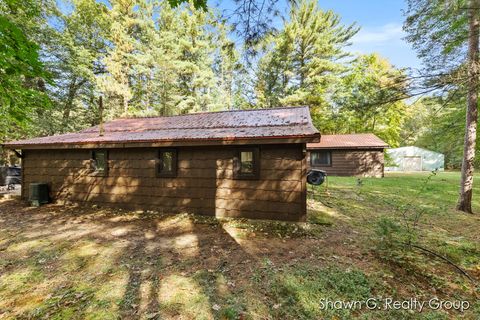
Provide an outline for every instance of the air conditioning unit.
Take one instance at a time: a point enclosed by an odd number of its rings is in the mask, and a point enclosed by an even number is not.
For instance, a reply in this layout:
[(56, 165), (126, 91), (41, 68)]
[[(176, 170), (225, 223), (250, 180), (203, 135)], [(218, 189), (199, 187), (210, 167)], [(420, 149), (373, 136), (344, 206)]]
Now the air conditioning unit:
[(48, 184), (46, 183), (31, 183), (29, 186), (29, 201), (32, 206), (37, 206), (37, 207), (43, 204), (49, 203), (49, 193)]

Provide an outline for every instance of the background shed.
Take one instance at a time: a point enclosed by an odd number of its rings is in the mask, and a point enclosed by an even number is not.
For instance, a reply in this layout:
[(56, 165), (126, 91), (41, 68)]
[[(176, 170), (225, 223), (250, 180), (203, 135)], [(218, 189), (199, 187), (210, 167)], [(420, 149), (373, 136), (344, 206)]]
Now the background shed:
[(443, 172), (444, 168), (444, 155), (440, 153), (436, 152), (413, 146), (409, 146), (405, 147), (396, 148), (385, 150), (391, 160), (396, 166), (386, 166), (384, 171), (432, 171), (437, 169)]

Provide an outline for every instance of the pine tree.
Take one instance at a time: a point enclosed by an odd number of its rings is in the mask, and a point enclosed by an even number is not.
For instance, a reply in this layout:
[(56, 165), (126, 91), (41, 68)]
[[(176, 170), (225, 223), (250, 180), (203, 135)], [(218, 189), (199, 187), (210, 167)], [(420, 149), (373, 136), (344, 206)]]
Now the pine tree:
[(99, 79), (99, 84), (106, 97), (110, 110), (113, 116), (128, 116), (131, 112), (129, 104), (133, 96), (132, 83), (131, 78), (133, 75), (133, 65), (135, 65), (137, 45), (136, 37), (140, 31), (135, 10), (136, 1), (130, 0), (116, 0), (111, 2), (112, 8), (109, 12), (109, 17), (111, 24), (109, 32), (110, 36), (111, 45), (103, 62), (108, 73)]
[[(123, 112), (113, 111), (112, 116), (125, 115), (167, 115), (198, 111), (225, 109), (231, 107), (232, 86), (234, 74), (238, 67), (238, 55), (227, 35), (226, 27), (216, 14), (195, 8), (193, 4), (186, 4), (173, 8), (166, 2), (144, 2), (138, 2), (134, 10), (130, 3), (120, 2), (113, 5), (110, 15), (112, 20), (112, 31), (116, 30), (115, 36), (111, 38), (112, 45), (104, 61), (108, 74), (100, 80), (101, 86), (110, 101), (110, 105), (123, 105)], [(123, 19), (116, 19), (118, 12), (122, 13)]]
[(217, 44), (213, 68), (215, 75), (216, 73), (217, 83), (214, 92), (212, 92), (214, 101), (212, 110), (219, 110), (232, 109), (238, 107), (236, 104), (236, 99), (240, 93), (238, 92), (242, 89), (236, 81), (240, 77), (244, 70), (240, 62), (240, 58), (233, 42), (228, 38), (228, 34), (231, 30), (231, 28), (221, 23), (217, 27), (217, 31), (212, 41)]
[(271, 107), (277, 105), (309, 105), (315, 108), (325, 107), (329, 88), (332, 83), (341, 73), (345, 71), (345, 67), (340, 60), (348, 55), (344, 49), (353, 35), (358, 31), (354, 25), (346, 26), (341, 24), (340, 17), (331, 11), (324, 11), (319, 8), (316, 1), (307, 0), (292, 8), (290, 15), (290, 21), (285, 22), (283, 29), (277, 34), (270, 36), (266, 45), (266, 53), (260, 61), (259, 66), (258, 83), (256, 87), (258, 101), (261, 106)]
[(44, 40), (43, 53), (48, 68), (54, 76), (54, 85), (47, 87), (50, 96), (54, 101), (54, 108), (47, 114), (39, 114), (36, 118), (36, 123), (43, 134), (51, 134), (59, 132), (68, 132), (78, 130), (95, 121), (97, 105), (93, 101), (97, 92), (96, 81), (96, 76), (104, 72), (101, 60), (105, 54), (106, 46), (105, 38), (108, 28), (108, 21), (106, 17), (107, 10), (106, 6), (93, 0), (73, 0), (70, 4), (73, 8), (72, 12), (63, 13), (57, 10), (55, 18), (63, 28), (49, 28)]
[(207, 12), (195, 10), (192, 4), (180, 12), (181, 29), (179, 33), (179, 41), (181, 54), (179, 68), (179, 86), (181, 94), (184, 97), (178, 106), (183, 113), (194, 111), (208, 111), (212, 102), (211, 97), (212, 90), (215, 86), (215, 75), (212, 69), (215, 49), (211, 40), (213, 35), (207, 28), (207, 23), (211, 21), (211, 15)]

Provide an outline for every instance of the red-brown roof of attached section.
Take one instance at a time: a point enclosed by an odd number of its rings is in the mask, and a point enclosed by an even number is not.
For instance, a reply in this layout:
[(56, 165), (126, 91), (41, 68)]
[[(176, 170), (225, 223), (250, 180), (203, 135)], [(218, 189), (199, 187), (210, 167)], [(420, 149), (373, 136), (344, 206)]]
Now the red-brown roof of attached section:
[(387, 147), (389, 145), (375, 135), (370, 133), (364, 134), (350, 134), (328, 135), (322, 135), (320, 141), (316, 143), (307, 143), (307, 149), (374, 149), (382, 149)]
[(175, 116), (139, 118), (126, 118), (109, 121), (104, 124), (104, 136), (99, 136), (99, 126), (92, 127), (79, 132), (36, 138), (5, 143), (7, 148), (24, 148), (44, 146), (94, 144), (111, 144), (144, 143), (188, 141), (233, 141), (257, 139), (304, 139), (304, 142), (317, 141), (320, 135), (312, 123), (308, 107), (288, 107), (272, 109), (243, 110), (201, 113), (197, 113)]

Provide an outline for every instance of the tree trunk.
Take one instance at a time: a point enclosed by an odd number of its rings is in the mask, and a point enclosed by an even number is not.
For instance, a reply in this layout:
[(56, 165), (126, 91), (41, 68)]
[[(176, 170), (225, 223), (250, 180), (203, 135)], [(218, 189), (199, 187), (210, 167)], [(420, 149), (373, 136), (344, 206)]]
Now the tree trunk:
[(68, 89), (67, 98), (64, 105), (62, 116), (62, 126), (63, 124), (62, 131), (64, 132), (68, 131), (68, 130), (67, 126), (70, 119), (70, 114), (73, 107), (73, 102), (76, 94), (77, 88), (77, 83), (76, 85), (77, 78), (75, 77), (74, 76), (70, 83)]
[(469, 13), (468, 64), (468, 89), (466, 119), (466, 125), (464, 143), (464, 151), (462, 164), (460, 190), (459, 199), (457, 205), (457, 209), (468, 213), (472, 213), (472, 205), (471, 205), (473, 186), (473, 178), (475, 151), (477, 123), (478, 112), (477, 108), (478, 98), (478, 62), (479, 40), (479, 19), (478, 14), (480, 6), (480, 0), (471, 0), (469, 4)]
[(104, 136), (105, 130), (104, 131), (103, 114), (103, 109), (104, 111), (103, 104), (103, 96), (101, 96), (100, 95), (98, 104), (99, 118), (99, 136)]
[(127, 96), (123, 96), (123, 116), (126, 117), (128, 116), (128, 101), (126, 97)]

